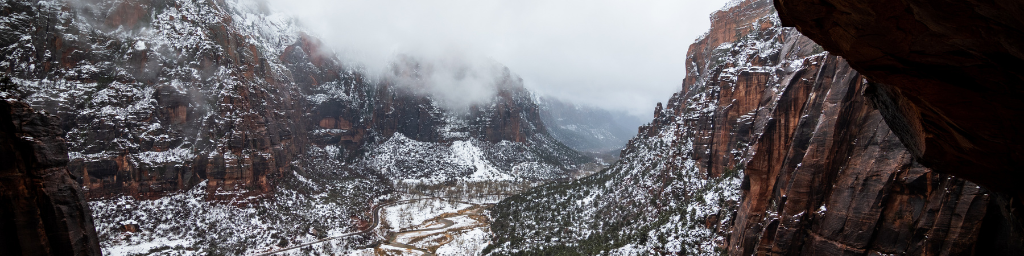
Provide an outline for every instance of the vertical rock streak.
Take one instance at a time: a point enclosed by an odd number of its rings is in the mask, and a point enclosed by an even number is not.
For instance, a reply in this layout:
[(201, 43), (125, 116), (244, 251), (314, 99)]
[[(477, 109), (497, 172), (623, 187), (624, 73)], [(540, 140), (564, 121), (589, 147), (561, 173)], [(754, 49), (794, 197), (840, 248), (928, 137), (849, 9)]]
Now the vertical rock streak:
[(35, 111), (26, 103), (4, 98), (0, 104), (0, 187), (0, 254), (7, 255), (101, 255), (98, 240), (93, 221), (83, 191), (66, 167), (68, 161), (66, 145), (56, 117)]

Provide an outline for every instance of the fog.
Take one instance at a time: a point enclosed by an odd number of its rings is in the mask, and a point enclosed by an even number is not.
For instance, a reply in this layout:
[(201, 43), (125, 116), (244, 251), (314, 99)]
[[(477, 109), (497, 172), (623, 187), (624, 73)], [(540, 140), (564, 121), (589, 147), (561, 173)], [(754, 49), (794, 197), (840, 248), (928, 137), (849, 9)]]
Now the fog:
[(422, 95), (429, 95), (448, 110), (462, 112), (466, 111), (471, 104), (480, 103), (487, 103), (497, 92), (497, 86), (506, 75), (502, 65), (491, 60), (477, 56), (467, 56), (456, 51), (435, 56), (413, 55), (402, 55), (392, 58), (387, 71), (382, 76), (395, 85), (404, 87)]
[(709, 28), (709, 14), (725, 5), (726, 0), (631, 1), (581, 0), (544, 1), (538, 0), (301, 0), (267, 0), (267, 7), (296, 17), (302, 26), (331, 46), (347, 61), (359, 63), (372, 71), (383, 70), (399, 56), (423, 56), (427, 59), (442, 59), (453, 53), (492, 61), (507, 66), (524, 80), (525, 86), (539, 94), (563, 99), (574, 103), (622, 111), (649, 119), (656, 103), (664, 101), (680, 88), (685, 72), (685, 56), (688, 46)]

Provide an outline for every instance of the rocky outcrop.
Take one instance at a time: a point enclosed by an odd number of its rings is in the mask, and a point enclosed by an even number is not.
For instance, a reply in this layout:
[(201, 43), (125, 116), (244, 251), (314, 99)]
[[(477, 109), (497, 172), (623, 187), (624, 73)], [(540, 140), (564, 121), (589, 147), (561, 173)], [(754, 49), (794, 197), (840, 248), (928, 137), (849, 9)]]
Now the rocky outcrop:
[(27, 98), (31, 103), (60, 116), (70, 144), (71, 158), (69, 169), (78, 176), (89, 197), (128, 195), (151, 198), (193, 186), (207, 179), (209, 190), (246, 191), (261, 194), (271, 190), (274, 178), (293, 167), (293, 162), (307, 147), (306, 136), (291, 136), (307, 129), (306, 109), (299, 88), (268, 60), (276, 59), (277, 51), (237, 25), (243, 16), (232, 15), (226, 4), (216, 2), (132, 1), (49, 2), (9, 1), (2, 6), (12, 29), (1, 32), (13, 40), (5, 41), (4, 55), (9, 57), (2, 64), (17, 83), (34, 94)]
[(57, 117), (35, 111), (26, 103), (8, 99), (0, 100), (0, 169), (0, 243), (0, 254), (7, 255), (100, 255), (100, 249), (93, 221), (81, 187), (66, 167), (68, 160), (67, 149)]
[(1024, 124), (1019, 118), (1006, 118), (1024, 115), (1024, 106), (1020, 100), (1024, 95), (1024, 72), (1019, 68), (1024, 65), (1024, 3), (1009, 0), (961, 1), (932, 1), (916, 0), (884, 1), (780, 0), (775, 2), (784, 25), (793, 26), (828, 50), (847, 59), (853, 67), (875, 82), (869, 93), (880, 109), (886, 121), (921, 163), (938, 171), (973, 181), (993, 190), (1024, 199), (1024, 189), (1018, 183), (1024, 175), (1024, 135), (1018, 131)]
[(806, 59), (804, 68), (782, 82), (788, 86), (779, 97), (775, 112), (767, 119), (755, 121), (760, 136), (755, 140), (745, 167), (743, 194), (732, 230), (729, 250), (732, 255), (768, 254), (791, 255), (851, 255), (904, 253), (914, 255), (948, 254), (957, 255), (973, 253), (991, 200), (987, 191), (970, 182), (934, 172), (915, 163), (910, 153), (883, 121), (879, 113), (862, 94), (869, 84), (840, 58), (828, 54)]
[[(973, 183), (936, 173), (918, 164), (885, 122), (876, 106), (863, 95), (872, 85), (843, 59), (827, 53), (804, 57), (821, 51), (819, 47), (799, 33), (783, 30), (777, 37), (782, 48), (774, 54), (749, 55), (735, 46), (728, 56), (745, 61), (725, 64), (701, 76), (688, 76), (688, 82), (720, 89), (711, 102), (718, 110), (707, 118), (685, 120), (696, 128), (694, 158), (711, 178), (729, 169), (743, 169), (742, 196), (732, 225), (727, 250), (734, 255), (766, 254), (789, 255), (849, 255), (905, 253), (914, 255), (947, 254), (971, 254), (984, 239), (978, 240), (984, 222), (1000, 222), (999, 218), (985, 218), (990, 204), (995, 205), (989, 193)], [(772, 9), (762, 1), (747, 1), (716, 17), (752, 15), (740, 20), (766, 16)], [(720, 45), (712, 35), (694, 44), (688, 63), (710, 63), (714, 68), (716, 55), (701, 44)], [(747, 34), (777, 26), (772, 19), (762, 19), (743, 29), (714, 25), (709, 35), (726, 34), (734, 30)], [(702, 99), (685, 94), (700, 95), (689, 91), (703, 87), (684, 84), (683, 94), (679, 101), (670, 100), (667, 109), (677, 108), (676, 113), (685, 113), (685, 99)], [(772, 71), (756, 68), (780, 65), (787, 68)], [(760, 13), (744, 8), (760, 8)]]
[(1024, 254), (1024, 206), (1020, 203), (1024, 196), (1024, 189), (1017, 184), (1024, 176), (1020, 171), (1024, 166), (1024, 137), (1019, 130), (1024, 124), (1019, 118), (1007, 118), (1024, 115), (1024, 72), (1019, 67), (1024, 64), (1024, 6), (1018, 1), (885, 1), (777, 0), (775, 4), (784, 25), (793, 26), (828, 50), (847, 59), (852, 66), (873, 82), (865, 93), (876, 105), (886, 122), (918, 161), (934, 170), (972, 181), (996, 192), (993, 196), (998, 205), (992, 205), (991, 218), (1007, 221), (989, 232), (984, 232), (982, 240), (993, 244), (978, 248), (991, 248), (1001, 254)]
[[(311, 146), (309, 132), (322, 120), (310, 121), (308, 114), (313, 107), (304, 96), (323, 92), (325, 87), (340, 84), (348, 87), (330, 89), (339, 91), (361, 85), (361, 77), (348, 72), (319, 48), (319, 42), (305, 34), (274, 31), (264, 23), (243, 20), (244, 6), (233, 6), (219, 1), (197, 2), (158, 1), (102, 1), (43, 4), (32, 2), (9, 1), (6, 7), (15, 24), (24, 24), (24, 29), (3, 32), (22, 41), (12, 41), (4, 54), (12, 57), (5, 66), (41, 66), (31, 72), (13, 72), (17, 80), (36, 92), (29, 100), (61, 116), (70, 142), (72, 154), (71, 170), (78, 175), (92, 199), (123, 195), (152, 198), (191, 187), (206, 179), (209, 191), (239, 191), (254, 195), (265, 194), (273, 189), (275, 180), (284, 172), (303, 166), (297, 159)], [(43, 58), (44, 53), (65, 58)], [(323, 124), (332, 128), (342, 127), (335, 124)], [(274, 34), (285, 38), (271, 38)]]

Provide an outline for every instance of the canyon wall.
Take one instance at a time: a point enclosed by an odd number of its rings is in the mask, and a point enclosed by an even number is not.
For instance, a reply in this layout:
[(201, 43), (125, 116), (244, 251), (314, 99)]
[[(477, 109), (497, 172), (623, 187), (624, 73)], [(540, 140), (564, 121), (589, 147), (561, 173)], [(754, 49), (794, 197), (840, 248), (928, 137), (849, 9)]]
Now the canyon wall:
[(546, 163), (557, 169), (587, 160), (548, 136), (531, 93), (524, 88), (520, 79), (506, 69), (494, 82), (495, 94), (459, 113), (442, 107), (434, 98), (399, 82), (405, 71), (397, 61), (395, 74), (366, 75), (365, 69), (342, 64), (333, 51), (282, 14), (272, 13), (255, 1), (91, 0), (62, 2), (10, 1), (0, 4), (0, 9), (10, 18), (3, 21), (0, 53), (9, 57), (0, 62), (4, 75), (24, 89), (28, 103), (61, 117), (61, 128), (66, 131), (70, 154), (69, 169), (79, 177), (90, 198), (109, 198), (125, 194), (150, 199), (196, 186), (205, 180), (210, 197), (261, 196), (273, 191), (275, 182), (288, 173), (310, 170), (343, 169), (367, 176), (378, 175), (365, 168), (340, 167), (360, 161), (368, 152), (398, 132), (417, 141), (445, 143), (473, 138), (491, 143), (506, 141), (558, 151)]
[(992, 200), (997, 201), (988, 213), (1007, 222), (991, 226), (980, 241), (989, 241), (992, 254), (1024, 254), (1024, 189), (1017, 184), (1024, 176), (1020, 170), (1024, 167), (1024, 136), (1019, 131), (1024, 124), (1019, 118), (1006, 118), (1024, 115), (1024, 72), (1019, 67), (1024, 64), (1024, 5), (1019, 1), (986, 0), (982, 1), (882, 1), (778, 0), (775, 4), (784, 25), (794, 27), (830, 51), (847, 59), (852, 67), (864, 74), (872, 83), (865, 94), (878, 108), (885, 121), (918, 161), (936, 171), (972, 181), (993, 191)]
[(66, 167), (68, 162), (67, 149), (57, 117), (36, 111), (27, 104), (8, 97), (5, 92), (0, 92), (4, 96), (0, 103), (0, 188), (0, 241), (0, 255), (101, 255), (93, 220), (80, 185)]
[[(990, 196), (987, 191), (972, 183), (948, 175), (935, 173), (916, 163), (910, 153), (883, 121), (880, 114), (862, 94), (869, 83), (840, 58), (826, 54), (806, 59), (803, 67), (782, 81), (787, 86), (779, 97), (773, 113), (755, 118), (754, 132), (759, 134), (745, 159), (744, 179), (740, 189), (743, 193), (729, 239), (729, 250), (732, 255), (768, 254), (791, 255), (854, 255), (907, 253), (913, 255), (930, 255), (935, 254), (968, 255), (973, 253), (990, 203)], [(742, 102), (742, 98), (729, 97)]]
[(884, 122), (884, 106), (866, 96), (879, 86), (853, 68), (844, 58), (831, 54), (794, 29), (783, 27), (769, 0), (737, 2), (712, 15), (712, 29), (689, 47), (687, 75), (681, 90), (656, 109), (654, 118), (622, 152), (622, 160), (610, 169), (576, 182), (542, 187), (499, 203), (495, 208), (495, 240), (488, 252), (497, 255), (524, 253), (580, 252), (602, 254), (856, 255), (899, 254), (920, 255), (965, 255), (1014, 254), (1005, 243), (1013, 243), (1005, 225), (1014, 221), (1002, 212), (999, 196), (985, 188), (955, 176), (933, 171), (915, 161), (914, 151), (904, 146), (899, 135)]
[(129, 195), (153, 198), (168, 192), (186, 189), (208, 179), (209, 190), (242, 190), (264, 194), (272, 188), (271, 181), (293, 165), (293, 161), (306, 149), (306, 136), (292, 136), (307, 130), (306, 101), (296, 98), (304, 84), (293, 83), (280, 62), (276, 61), (278, 48), (256, 35), (253, 27), (238, 26), (246, 17), (218, 2), (132, 1), (36, 2), (32, 1), (7, 1), (3, 7), (9, 15), (6, 28), (3, 54), (9, 57), (0, 64), (8, 75), (25, 90), (34, 92), (26, 98), (32, 104), (60, 116), (68, 140), (71, 159), (69, 169), (79, 177), (90, 198)]
[(1019, 132), (1024, 124), (1019, 118), (1005, 118), (1024, 115), (1024, 72), (1019, 67), (1024, 66), (1024, 16), (1024, 2), (1007, 0), (957, 1), (934, 1), (912, 0), (890, 1), (862, 0), (850, 1), (812, 0), (782, 0), (774, 2), (784, 25), (794, 27), (830, 51), (847, 59), (850, 65), (876, 83), (870, 91), (871, 97), (879, 106), (886, 121), (920, 162), (938, 171), (974, 181), (990, 189), (1005, 193), (1018, 199), (1024, 198), (1024, 189), (1016, 182), (1024, 179), (1024, 135)]

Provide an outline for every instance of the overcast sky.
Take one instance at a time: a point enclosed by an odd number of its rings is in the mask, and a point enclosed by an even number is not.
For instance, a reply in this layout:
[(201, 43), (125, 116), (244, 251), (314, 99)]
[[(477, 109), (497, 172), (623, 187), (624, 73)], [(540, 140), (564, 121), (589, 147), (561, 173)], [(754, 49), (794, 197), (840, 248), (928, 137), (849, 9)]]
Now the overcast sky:
[(640, 0), (406, 0), (270, 0), (269, 7), (297, 16), (304, 27), (316, 34), (348, 60), (359, 62), (371, 69), (383, 67), (395, 54), (439, 54), (454, 52), (491, 59), (505, 65), (523, 78), (527, 87), (542, 95), (552, 96), (573, 102), (613, 110), (622, 110), (649, 119), (656, 103), (664, 101), (679, 90), (685, 74), (685, 55), (688, 46), (709, 28), (709, 15), (726, 4), (727, 0), (687, 0), (665, 1)]

